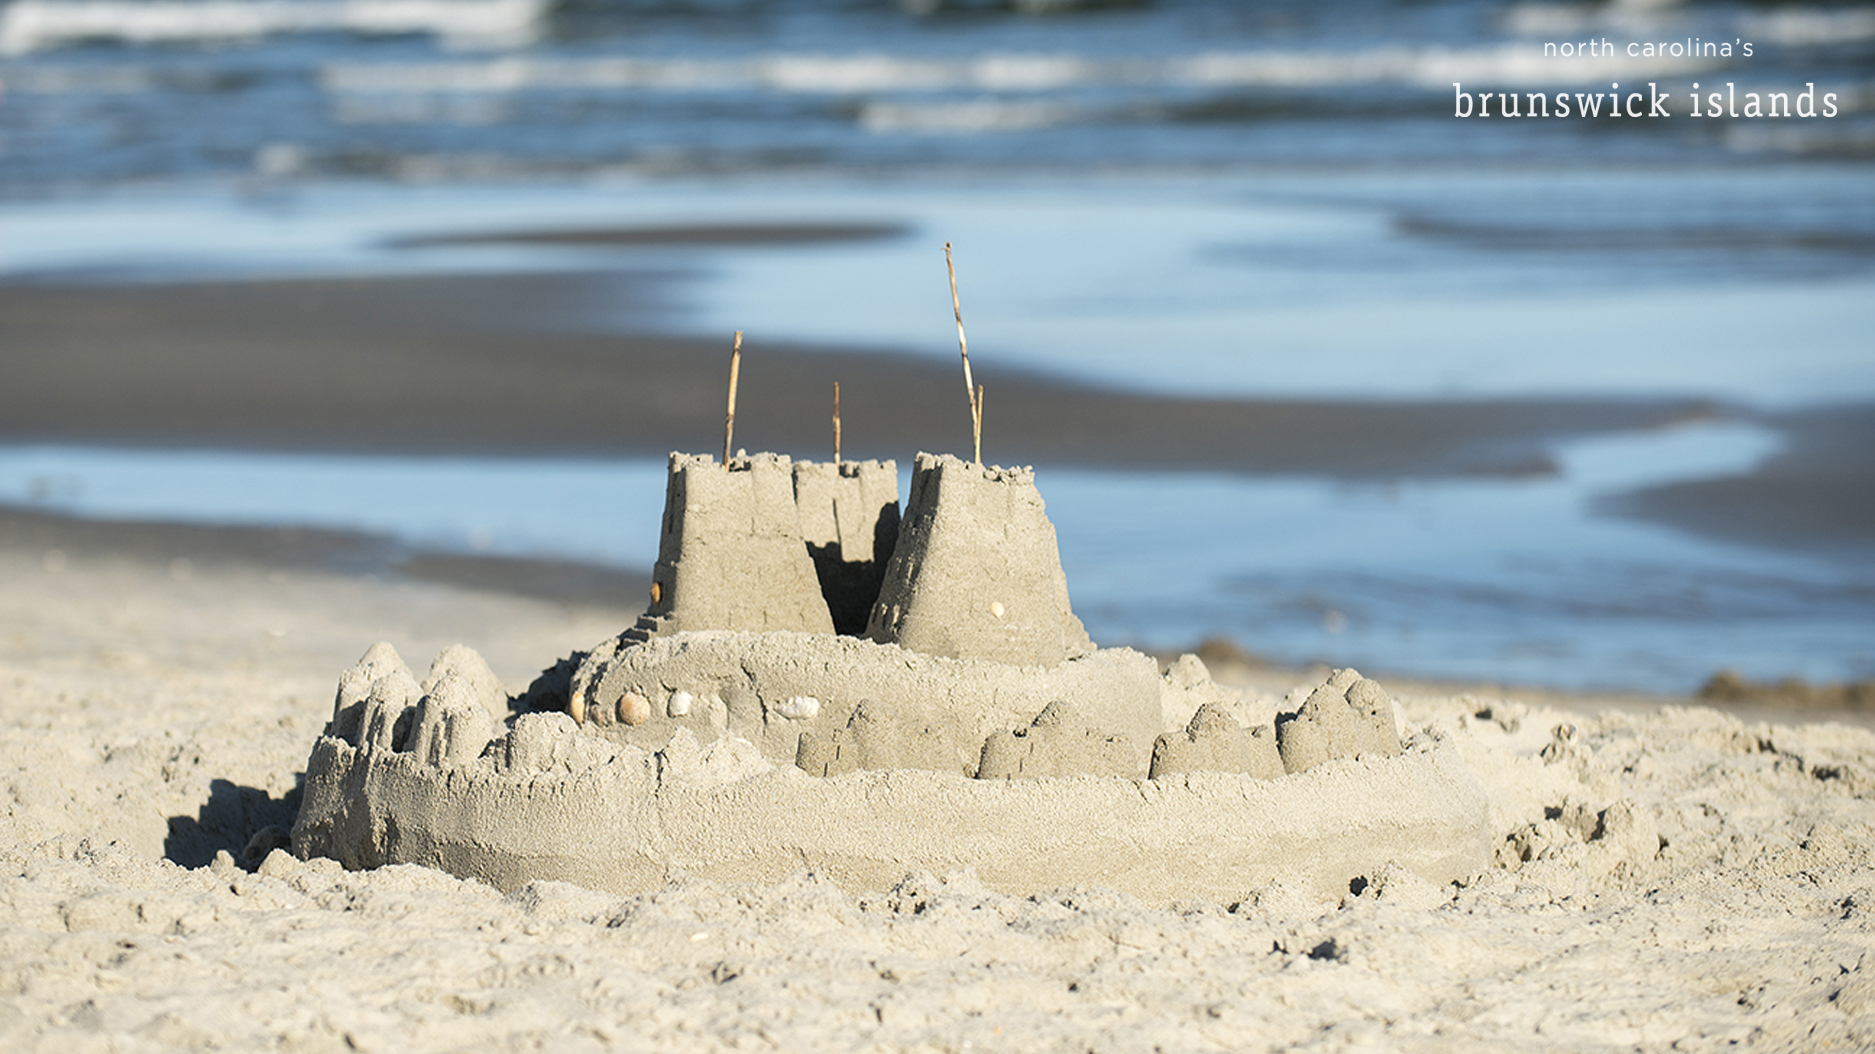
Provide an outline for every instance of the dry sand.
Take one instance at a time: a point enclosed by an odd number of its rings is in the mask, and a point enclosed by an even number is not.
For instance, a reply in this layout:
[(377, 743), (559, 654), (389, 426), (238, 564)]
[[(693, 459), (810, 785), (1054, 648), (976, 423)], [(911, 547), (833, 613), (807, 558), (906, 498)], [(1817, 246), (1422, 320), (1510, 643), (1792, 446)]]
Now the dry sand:
[[(1235, 902), (1152, 907), (1097, 887), (1016, 895), (988, 891), (972, 875), (911, 874), (886, 891), (851, 893), (807, 873), (748, 888), (685, 879), (635, 898), (542, 881), (508, 894), (415, 866), (358, 874), (273, 853), (249, 873), (234, 860), (254, 832), (289, 819), (307, 748), (328, 716), (335, 675), (380, 637), (421, 658), (460, 639), (477, 647), (512, 689), (552, 658), (616, 631), (631, 611), (566, 606), (396, 579), (372, 580), (208, 558), (185, 565), (87, 552), (0, 551), (0, 757), (7, 820), (0, 836), (0, 1047), (19, 1050), (316, 1049), (1254, 1050), (1259, 1049), (1851, 1050), (1875, 1046), (1875, 734), (1835, 725), (1746, 725), (1710, 710), (1639, 708), (1597, 717), (1486, 700), (1406, 700), (1408, 723), (1444, 734), (1508, 786), (1584, 789), (1556, 801), (1499, 793), (1500, 863), (1464, 886), (1436, 887), (1384, 869), (1334, 902), (1272, 883)], [(1651, 857), (1634, 834), (1651, 826)]]

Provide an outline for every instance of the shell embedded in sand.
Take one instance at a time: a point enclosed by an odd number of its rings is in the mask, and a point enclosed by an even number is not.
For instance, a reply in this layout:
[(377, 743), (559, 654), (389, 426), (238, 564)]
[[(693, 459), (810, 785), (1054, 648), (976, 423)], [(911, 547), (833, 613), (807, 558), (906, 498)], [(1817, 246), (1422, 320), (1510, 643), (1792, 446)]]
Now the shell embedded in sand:
[(642, 724), (651, 717), (651, 709), (649, 701), (637, 693), (628, 692), (621, 697), (617, 705), (617, 718), (620, 723), (634, 726)]
[(662, 591), (661, 586), (658, 582), (654, 581), (649, 588), (649, 595), (651, 603), (655, 605), (661, 600), (661, 595)]
[(687, 716), (690, 712), (695, 698), (688, 692), (680, 690), (672, 693), (667, 703), (667, 715), (674, 718)]
[(803, 695), (788, 698), (776, 705), (775, 710), (783, 717), (800, 720), (811, 719), (819, 713), (820, 702), (816, 697)]
[(577, 724), (583, 724), (586, 717), (586, 701), (583, 692), (574, 691), (569, 699), (567, 712)]
[(1004, 617), (1005, 611), (1004, 605), (998, 601), (993, 601), (989, 606), (989, 610), (993, 617), (1000, 619)]

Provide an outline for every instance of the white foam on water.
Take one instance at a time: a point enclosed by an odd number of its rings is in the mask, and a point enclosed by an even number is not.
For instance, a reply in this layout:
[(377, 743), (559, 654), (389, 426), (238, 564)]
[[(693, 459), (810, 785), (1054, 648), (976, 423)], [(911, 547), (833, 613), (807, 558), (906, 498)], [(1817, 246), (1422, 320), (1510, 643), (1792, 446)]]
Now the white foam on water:
[(1602, 85), (1612, 79), (1673, 76), (1716, 66), (1716, 60), (1665, 57), (1587, 56), (1557, 60), (1523, 42), (1470, 47), (1391, 47), (1351, 50), (1215, 50), (1173, 55), (1114, 56), (1068, 52), (993, 52), (965, 58), (914, 56), (872, 51), (851, 53), (773, 52), (731, 57), (604, 56), (584, 57), (509, 55), (479, 60), (437, 59), (416, 62), (332, 63), (321, 69), (320, 85), (332, 92), (512, 92), (532, 90), (627, 89), (666, 92), (749, 91), (834, 95), (953, 92), (989, 92), (1016, 95), (1121, 87), (1130, 89), (1297, 87), (1399, 84), (1442, 89), (1454, 81), (1480, 86)]
[(111, 40), (139, 44), (231, 40), (289, 33), (340, 31), (371, 35), (429, 33), (457, 42), (511, 45), (533, 39), (548, 8), (544, 0), (14, 0), (0, 11), (0, 53), (19, 54), (87, 40)]
[(1875, 39), (1875, 11), (1862, 7), (1840, 9), (1792, 6), (1748, 15), (1740, 20), (1740, 29), (1752, 37), (1792, 46), (1847, 43)]

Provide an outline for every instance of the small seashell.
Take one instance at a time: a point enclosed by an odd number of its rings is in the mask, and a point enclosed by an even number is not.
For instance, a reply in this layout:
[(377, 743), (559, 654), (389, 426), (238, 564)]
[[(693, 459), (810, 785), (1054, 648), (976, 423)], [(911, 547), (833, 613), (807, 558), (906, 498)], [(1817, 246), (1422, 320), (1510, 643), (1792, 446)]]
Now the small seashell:
[(1005, 613), (1004, 605), (998, 601), (993, 601), (989, 606), (990, 613), (997, 619), (1002, 619)]
[(673, 718), (685, 717), (690, 713), (694, 700), (690, 692), (683, 691), (672, 692), (667, 704), (667, 715)]
[(576, 724), (583, 724), (586, 716), (586, 702), (583, 692), (575, 691), (571, 696), (568, 703), (568, 714)]
[(654, 605), (659, 603), (661, 599), (662, 591), (660, 583), (655, 581), (650, 584), (649, 590), (650, 602)]
[(627, 692), (620, 699), (617, 705), (617, 718), (620, 723), (635, 726), (643, 723), (651, 717), (651, 708), (649, 702), (641, 695), (634, 692)]
[(788, 698), (775, 707), (776, 712), (787, 718), (799, 720), (811, 719), (819, 713), (820, 703), (816, 697), (803, 695)]

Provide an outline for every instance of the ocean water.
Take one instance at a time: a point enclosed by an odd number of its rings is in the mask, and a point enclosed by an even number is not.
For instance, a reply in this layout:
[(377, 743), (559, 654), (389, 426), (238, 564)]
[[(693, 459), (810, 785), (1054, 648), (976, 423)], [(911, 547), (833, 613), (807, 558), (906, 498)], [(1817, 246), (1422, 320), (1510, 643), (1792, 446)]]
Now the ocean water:
[[(1875, 617), (1875, 562), (1855, 567), (1704, 542), (1647, 524), (1592, 515), (1596, 497), (1645, 484), (1741, 471), (1778, 449), (1778, 436), (1757, 426), (1708, 422), (1645, 435), (1578, 441), (1559, 448), (1563, 469), (1557, 477), (1516, 482), (1450, 481), (1388, 485), (1192, 474), (1042, 470), (1037, 481), (1055, 523), (1075, 609), (1101, 643), (1181, 647), (1221, 633), (1285, 661), (1359, 662), (1375, 670), (1565, 686), (1688, 690), (1722, 662), (1760, 675), (1796, 673), (1825, 680), (1875, 672), (1875, 645), (1865, 629)], [(665, 470), (657, 461), (308, 455), (32, 446), (0, 448), (0, 503), (97, 518), (252, 524), (284, 523), (369, 531), (443, 551), (560, 557), (645, 571), (655, 561)]]
[[(1689, 688), (1718, 666), (1833, 679), (1875, 673), (1871, 570), (1859, 556), (1773, 554), (1594, 514), (1595, 499), (1638, 486), (1747, 471), (1783, 440), (1743, 412), (1875, 399), (1875, 4), (1594, 3), (976, 0), (8, 0), (0, 5), (0, 281), (127, 282), (292, 275), (564, 270), (666, 280), (667, 301), (626, 315), (602, 294), (555, 325), (719, 335), (955, 358), (941, 247), (950, 240), (993, 443), (996, 372), (1019, 366), (1106, 385), (1161, 392), (1373, 399), (1568, 395), (1702, 397), (1742, 410), (1735, 421), (1565, 444), (1551, 478), (1352, 484), (1315, 479), (1044, 472), (1078, 608), (1101, 639), (1173, 645), (1221, 632), (1276, 658), (1559, 684)], [(91, 516), (304, 523), (384, 531), (420, 545), (643, 565), (652, 557), (662, 466), (638, 462), (369, 458), (14, 446), (0, 450), (0, 500)], [(1454, 118), (1455, 92), (1669, 91), (1682, 108), (1693, 85), (1836, 96), (1834, 118)], [(743, 222), (879, 222), (903, 233), (871, 241), (811, 245), (578, 247), (399, 243), (433, 234)], [(1731, 56), (1629, 54), (1627, 44), (1731, 43)], [(1546, 58), (1545, 44), (1609, 40), (1608, 54)]]
[[(1875, 144), (1866, 107), (1875, 15), (1865, 3), (1498, 3), (1487, 0), (1130, 0), (206, 0), (11, 0), (0, 8), (0, 129), (8, 160), (0, 184), (25, 195), (78, 184), (209, 176), (443, 179), (614, 173), (666, 177), (735, 172), (1032, 171), (1443, 164), (1673, 164), (1791, 157), (1866, 158)], [(1588, 91), (1656, 84), (1685, 102), (1693, 82), (1837, 94), (1838, 117), (1778, 125), (1746, 121), (1478, 121), (1454, 126), (1455, 81), (1475, 90)], [(1731, 57), (1627, 55), (1625, 45), (1694, 41), (1730, 44)], [(1615, 54), (1546, 58), (1544, 44), (1610, 40)]]

